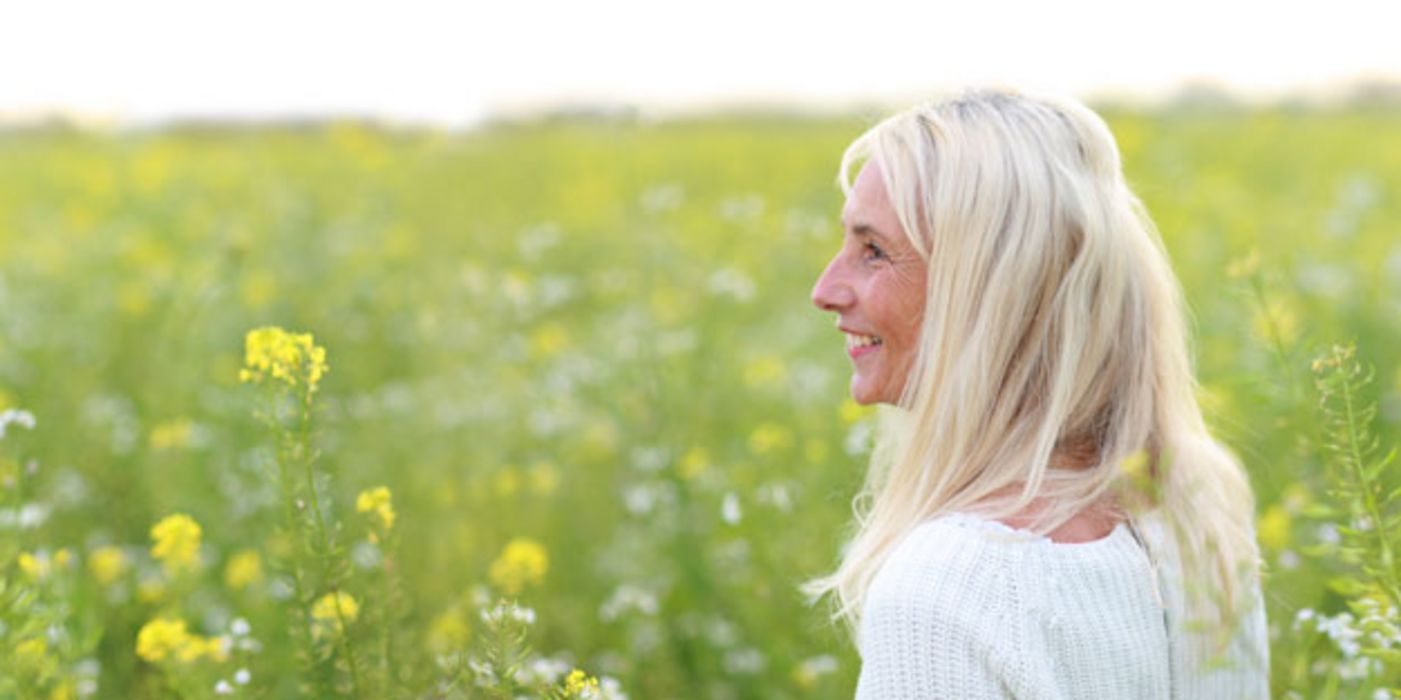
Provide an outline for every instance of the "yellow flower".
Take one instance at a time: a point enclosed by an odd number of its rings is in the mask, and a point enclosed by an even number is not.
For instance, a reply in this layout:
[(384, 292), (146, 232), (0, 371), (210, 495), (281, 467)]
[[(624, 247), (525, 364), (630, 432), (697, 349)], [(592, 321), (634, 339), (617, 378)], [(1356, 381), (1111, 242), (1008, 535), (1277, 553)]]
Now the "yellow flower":
[(111, 546), (105, 546), (99, 548), (91, 553), (88, 559), (88, 566), (90, 571), (99, 584), (106, 586), (112, 584), (126, 572), (128, 563), (126, 556), (121, 549)]
[(359, 612), (359, 604), (352, 596), (344, 592), (327, 593), (313, 604), (311, 615), (314, 625), (313, 634), (319, 637), (327, 633), (338, 634), (343, 631), (343, 624), (349, 624), (355, 621)]
[(36, 636), (19, 643), (14, 648), (13, 653), (16, 666), (34, 676), (45, 676), (53, 671), (54, 661), (49, 653), (48, 644), (45, 638), (41, 636)]
[(187, 646), (190, 636), (182, 619), (158, 618), (145, 624), (138, 633), (136, 652), (139, 657), (149, 662), (160, 662)]
[(392, 505), (392, 495), (390, 489), (382, 486), (360, 492), (356, 501), (356, 510), (361, 513), (369, 513), (376, 526), (387, 531), (393, 528), (396, 515)]
[(470, 636), (470, 630), (467, 622), (458, 607), (454, 605), (437, 616), (430, 624), (426, 643), (429, 650), (436, 654), (444, 654), (461, 649), (465, 646)]
[(195, 433), (195, 424), (187, 418), (182, 418), (160, 423), (152, 428), (149, 438), (150, 447), (156, 451), (188, 447), (192, 444)]
[(772, 423), (764, 423), (755, 428), (749, 438), (750, 449), (755, 453), (760, 455), (791, 447), (794, 441), (792, 432), (786, 427)]
[(224, 576), (225, 584), (232, 590), (242, 590), (260, 582), (263, 577), (261, 556), (257, 550), (251, 549), (243, 549), (230, 557), (225, 567)]
[(539, 358), (547, 358), (557, 355), (570, 347), (571, 341), (568, 332), (561, 326), (557, 324), (548, 324), (535, 329), (531, 334), (529, 340), (529, 346), (532, 357)]
[(21, 552), (18, 557), (18, 564), (21, 571), (28, 577), (33, 580), (40, 580), (46, 578), (49, 574), (51, 570), (51, 563), (49, 559), (46, 555), (41, 555), (37, 556), (29, 552)]
[(594, 678), (589, 677), (584, 671), (575, 668), (566, 678), (564, 690), (567, 696), (572, 698), (577, 696), (588, 697), (595, 697), (599, 691), (599, 682)]
[(164, 581), (157, 577), (145, 578), (138, 583), (137, 590), (137, 596), (138, 600), (144, 603), (154, 603), (159, 601), (166, 595), (167, 589)]
[(230, 643), (226, 637), (208, 638), (188, 632), (185, 621), (177, 618), (157, 618), (144, 625), (138, 633), (136, 650), (139, 657), (149, 662), (156, 663), (172, 657), (180, 662), (189, 663), (205, 657), (220, 663), (228, 659)]
[(681, 458), (679, 466), (679, 475), (684, 479), (690, 480), (705, 472), (710, 466), (710, 457), (708, 451), (702, 447), (693, 447)]
[(872, 409), (858, 403), (849, 397), (843, 400), (840, 409), (840, 416), (843, 422), (849, 424), (854, 423), (868, 416), (872, 413)]
[(782, 360), (776, 357), (768, 356), (754, 359), (745, 364), (743, 371), (743, 377), (745, 385), (752, 388), (771, 387), (780, 385), (787, 377), (787, 369)]
[(492, 583), (508, 595), (516, 595), (528, 585), (538, 584), (543, 578), (548, 569), (548, 556), (546, 550), (540, 543), (528, 538), (515, 538), (509, 542), (499, 557), (491, 564), (488, 575)]
[(305, 384), (309, 393), (316, 391), (319, 381), (328, 369), (325, 349), (315, 345), (311, 334), (299, 334), (289, 333), (278, 327), (263, 327), (248, 332), (245, 339), (245, 367), (240, 372), (240, 381), (260, 383), (268, 376), (294, 387)]
[(558, 486), (559, 476), (557, 469), (550, 462), (542, 461), (534, 464), (530, 469), (530, 484), (534, 492), (541, 495), (547, 495), (554, 492)]
[(1288, 512), (1284, 506), (1277, 504), (1270, 507), (1257, 522), (1257, 532), (1260, 542), (1268, 548), (1275, 550), (1282, 550), (1289, 545), (1291, 538), (1291, 520)]
[(60, 548), (55, 552), (53, 560), (55, 566), (61, 569), (67, 569), (73, 564), (73, 556), (72, 551), (67, 548)]
[(167, 572), (172, 575), (183, 570), (192, 569), (198, 562), (198, 553), (202, 532), (200, 526), (189, 516), (176, 513), (163, 519), (152, 528), (151, 535), (154, 542), (151, 552), (152, 557), (161, 561)]

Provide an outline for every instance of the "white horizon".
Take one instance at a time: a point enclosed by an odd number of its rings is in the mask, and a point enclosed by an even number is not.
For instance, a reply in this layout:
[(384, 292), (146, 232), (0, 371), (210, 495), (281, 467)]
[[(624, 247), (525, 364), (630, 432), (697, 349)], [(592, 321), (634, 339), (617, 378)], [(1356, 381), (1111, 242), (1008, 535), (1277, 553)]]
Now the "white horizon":
[(1322, 16), (1312, 7), (1277, 2), (1180, 0), (1170, 8), (1100, 0), (1047, 3), (992, 2), (951, 4), (870, 0), (860, 10), (789, 1), (713, 0), (702, 6), (668, 5), (658, 0), (602, 0), (588, 5), (522, 0), (500, 6), (419, 0), (384, 3), (250, 0), (238, 4), (139, 0), (122, 3), (57, 1), (0, 8), (0, 122), (59, 116), (96, 123), (137, 126), (187, 121), (274, 121), (349, 118), (453, 127), (470, 126), (490, 118), (580, 107), (633, 109), (644, 115), (684, 114), (750, 105), (816, 110), (910, 101), (963, 84), (997, 83), (1033, 90), (1146, 102), (1162, 100), (1189, 86), (1209, 85), (1246, 100), (1272, 100), (1294, 96), (1329, 97), (1357, 82), (1401, 82), (1401, 47), (1390, 35), (1395, 24), (1384, 2), (1336, 0)]

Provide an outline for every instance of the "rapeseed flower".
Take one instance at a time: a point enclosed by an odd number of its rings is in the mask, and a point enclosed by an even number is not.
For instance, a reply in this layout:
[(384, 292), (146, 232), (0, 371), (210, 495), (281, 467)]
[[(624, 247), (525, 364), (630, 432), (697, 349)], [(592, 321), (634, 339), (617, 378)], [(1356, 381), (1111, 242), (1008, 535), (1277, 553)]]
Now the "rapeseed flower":
[(13, 654), (16, 666), (31, 675), (41, 677), (46, 676), (52, 672), (55, 665), (53, 657), (50, 655), (47, 640), (42, 636), (34, 636), (14, 646)]
[(749, 438), (750, 449), (756, 454), (761, 455), (788, 448), (793, 445), (794, 439), (791, 430), (781, 425), (767, 422), (759, 425), (751, 434)]
[(186, 664), (204, 657), (220, 663), (229, 658), (230, 640), (224, 637), (206, 637), (189, 633), (185, 621), (177, 618), (157, 618), (144, 625), (138, 633), (136, 655), (149, 662), (156, 663), (172, 658)]
[(224, 579), (227, 587), (236, 591), (245, 589), (262, 581), (263, 575), (261, 556), (257, 550), (251, 549), (244, 549), (231, 556), (225, 566)]
[(437, 654), (444, 654), (463, 648), (466, 644), (470, 636), (470, 628), (458, 605), (454, 605), (435, 617), (429, 626), (426, 643), (429, 650)]
[(199, 525), (189, 516), (182, 514), (173, 514), (163, 519), (152, 528), (151, 533), (154, 544), (151, 550), (151, 556), (162, 563), (167, 573), (173, 575), (181, 571), (191, 569), (197, 564), (202, 531)]
[(164, 618), (158, 618), (145, 624), (138, 633), (136, 652), (139, 657), (149, 662), (160, 662), (175, 654), (187, 644), (190, 636), (183, 620)]
[(120, 578), (127, 570), (128, 562), (126, 556), (121, 549), (113, 546), (104, 546), (93, 551), (88, 558), (88, 567), (94, 578), (98, 583), (104, 586), (110, 585)]
[(582, 670), (575, 669), (566, 677), (564, 690), (568, 698), (590, 698), (597, 697), (599, 692), (599, 683), (597, 679), (590, 677)]
[(318, 637), (327, 634), (340, 634), (343, 630), (343, 623), (348, 624), (353, 622), (357, 619), (360, 607), (356, 600), (349, 594), (342, 591), (326, 594), (320, 598), (313, 604), (311, 615), (314, 625), (313, 634)]
[(488, 575), (493, 585), (509, 595), (515, 596), (528, 585), (538, 584), (543, 578), (548, 569), (548, 555), (543, 545), (529, 538), (515, 538), (509, 542), (501, 554), (490, 566)]
[(1289, 513), (1283, 505), (1275, 504), (1268, 509), (1257, 521), (1257, 532), (1259, 541), (1268, 548), (1275, 550), (1282, 550), (1289, 546), (1291, 539), (1291, 519)]
[(263, 327), (248, 332), (245, 338), (245, 366), (239, 373), (240, 381), (260, 383), (270, 376), (292, 387), (305, 386), (308, 392), (315, 392), (321, 378), (328, 369), (325, 348), (315, 345), (312, 335), (289, 333), (278, 327)]
[(387, 531), (393, 528), (396, 516), (392, 503), (392, 495), (390, 489), (382, 486), (363, 491), (358, 494), (356, 501), (357, 512), (367, 513), (376, 528)]
[(20, 569), (31, 580), (41, 580), (48, 577), (51, 571), (51, 562), (47, 555), (42, 553), (37, 555), (29, 552), (22, 552), (18, 555), (17, 562)]

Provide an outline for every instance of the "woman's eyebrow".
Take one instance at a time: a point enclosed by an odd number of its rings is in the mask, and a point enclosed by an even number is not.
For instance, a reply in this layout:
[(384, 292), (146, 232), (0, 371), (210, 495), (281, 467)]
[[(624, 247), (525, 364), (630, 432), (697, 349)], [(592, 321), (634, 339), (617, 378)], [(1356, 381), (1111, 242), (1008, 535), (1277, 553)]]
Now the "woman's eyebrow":
[(886, 241), (885, 237), (880, 231), (870, 224), (865, 222), (859, 222), (850, 227), (852, 234), (859, 237), (872, 237), (882, 241)]

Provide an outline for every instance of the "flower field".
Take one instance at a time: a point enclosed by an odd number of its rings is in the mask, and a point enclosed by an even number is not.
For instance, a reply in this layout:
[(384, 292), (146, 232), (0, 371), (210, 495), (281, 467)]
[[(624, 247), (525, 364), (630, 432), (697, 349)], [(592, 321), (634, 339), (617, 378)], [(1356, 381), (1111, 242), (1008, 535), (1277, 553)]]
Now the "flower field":
[[(872, 121), (866, 118), (719, 117), (662, 123), (577, 120), (494, 126), (467, 133), (379, 129), (356, 123), (234, 129), (211, 126), (115, 133), (48, 128), (0, 132), (0, 698), (201, 698), (228, 697), (765, 699), (851, 697), (860, 663), (848, 639), (796, 587), (835, 565), (864, 467), (873, 414), (849, 400), (843, 338), (807, 295), (841, 236), (835, 170), (842, 148)], [(1401, 113), (1279, 110), (1108, 112), (1132, 184), (1157, 221), (1192, 307), (1201, 402), (1218, 436), (1244, 460), (1256, 489), (1277, 697), (1401, 698), (1401, 463), (1387, 460), (1401, 433)]]

